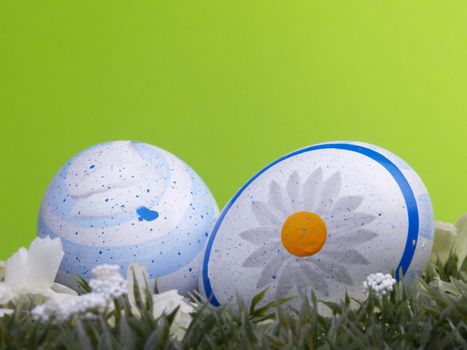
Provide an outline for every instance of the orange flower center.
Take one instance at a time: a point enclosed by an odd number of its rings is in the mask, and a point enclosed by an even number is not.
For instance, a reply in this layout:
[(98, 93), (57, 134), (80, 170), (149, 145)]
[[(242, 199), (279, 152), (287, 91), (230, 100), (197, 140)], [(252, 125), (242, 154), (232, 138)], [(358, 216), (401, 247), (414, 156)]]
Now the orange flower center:
[(283, 245), (288, 252), (296, 256), (302, 257), (314, 255), (321, 250), (325, 243), (327, 235), (327, 229), (325, 223), (321, 217), (313, 212), (301, 211), (290, 215), (284, 222), (281, 233), (281, 240)]

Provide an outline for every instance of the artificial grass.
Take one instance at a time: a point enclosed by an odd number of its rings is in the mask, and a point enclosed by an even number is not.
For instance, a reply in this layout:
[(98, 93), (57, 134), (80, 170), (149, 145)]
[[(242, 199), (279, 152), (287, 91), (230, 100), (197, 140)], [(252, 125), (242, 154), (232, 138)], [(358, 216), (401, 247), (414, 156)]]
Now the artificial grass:
[(34, 320), (30, 313), (32, 303), (18, 306), (14, 314), (0, 318), (0, 349), (235, 349), (450, 349), (467, 349), (467, 258), (459, 269), (456, 256), (451, 255), (445, 265), (440, 262), (428, 265), (423, 276), (409, 285), (400, 282), (388, 296), (377, 297), (371, 290), (366, 300), (359, 302), (352, 301), (347, 296), (339, 303), (322, 302), (330, 310), (329, 315), (319, 314), (317, 305), (321, 303), (314, 295), (302, 296), (301, 308), (293, 308), (287, 305), (287, 299), (268, 305), (261, 305), (261, 293), (247, 305), (241, 304), (237, 313), (232, 313), (224, 308), (216, 308), (198, 297), (193, 296), (199, 303), (192, 322), (183, 339), (177, 340), (169, 334), (175, 313), (155, 319), (152, 315), (150, 302), (151, 298), (143, 298), (135, 287), (136, 302), (140, 317), (133, 314), (126, 298), (116, 299), (113, 310), (90, 319), (77, 318), (60, 324), (52, 321), (46, 324)]

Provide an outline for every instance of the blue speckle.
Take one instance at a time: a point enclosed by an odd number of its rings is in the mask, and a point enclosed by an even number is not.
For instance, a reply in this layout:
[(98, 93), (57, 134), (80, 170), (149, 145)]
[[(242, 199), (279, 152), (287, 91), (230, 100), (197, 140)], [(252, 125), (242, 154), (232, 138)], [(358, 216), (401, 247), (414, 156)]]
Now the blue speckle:
[(144, 220), (147, 221), (152, 221), (158, 218), (159, 217), (159, 213), (156, 211), (151, 210), (143, 206), (138, 208), (137, 208), (136, 212), (137, 212), (139, 222)]
[(94, 169), (95, 167), (95, 165), (91, 165), (90, 168), (90, 169)]

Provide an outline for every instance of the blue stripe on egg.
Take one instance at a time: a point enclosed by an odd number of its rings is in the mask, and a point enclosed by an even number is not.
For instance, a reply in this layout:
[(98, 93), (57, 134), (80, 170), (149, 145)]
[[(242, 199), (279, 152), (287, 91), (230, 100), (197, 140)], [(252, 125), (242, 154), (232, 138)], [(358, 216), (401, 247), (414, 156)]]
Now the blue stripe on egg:
[(425, 238), (430, 240), (434, 240), (434, 233), (435, 229), (434, 224), (434, 217), (432, 204), (429, 195), (426, 193), (417, 197), (417, 202), (419, 206), (421, 215), (420, 216), (420, 234)]

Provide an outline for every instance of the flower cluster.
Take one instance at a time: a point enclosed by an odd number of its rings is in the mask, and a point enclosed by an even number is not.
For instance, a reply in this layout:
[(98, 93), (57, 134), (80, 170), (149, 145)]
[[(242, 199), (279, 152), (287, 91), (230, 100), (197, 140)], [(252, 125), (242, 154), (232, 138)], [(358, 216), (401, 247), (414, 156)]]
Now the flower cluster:
[(370, 274), (363, 283), (363, 287), (366, 292), (373, 290), (377, 296), (388, 295), (393, 289), (394, 284), (396, 284), (396, 281), (390, 274), (376, 273), (374, 274)]
[[(135, 306), (134, 283), (136, 281), (142, 297), (153, 296), (153, 318), (159, 318), (164, 314), (168, 314), (179, 308), (171, 329), (172, 336), (181, 339), (192, 320), (190, 313), (194, 312), (194, 306), (186, 300), (174, 290), (159, 294), (147, 293), (148, 288), (152, 290), (153, 283), (149, 281), (148, 272), (144, 266), (136, 265), (130, 265), (128, 272), (128, 280), (122, 278), (119, 265), (100, 265), (92, 270), (93, 277), (89, 282), (91, 293), (79, 296), (72, 290), (67, 287), (54, 282), (60, 264), (64, 254), (60, 239), (47, 238), (38, 238), (31, 243), (29, 250), (22, 248), (5, 263), (0, 261), (0, 305), (5, 305), (11, 302), (15, 303), (25, 297), (35, 296), (39, 304), (32, 310), (32, 314), (35, 319), (43, 322), (50, 321), (61, 323), (76, 317), (91, 318), (110, 309), (113, 300), (128, 294), (128, 299), (134, 313), (138, 316), (139, 312)], [(12, 314), (15, 310), (0, 308), (0, 317)]]
[(79, 315), (85, 318), (92, 318), (98, 313), (103, 313), (107, 306), (107, 300), (103, 295), (91, 293), (77, 297), (67, 298), (56, 296), (50, 299), (45, 303), (35, 307), (32, 311), (32, 316), (37, 320), (44, 322), (52, 320), (58, 323), (66, 321), (77, 315)]
[(99, 265), (91, 271), (95, 278), (90, 280), (89, 284), (93, 292), (80, 296), (71, 297), (55, 296), (51, 298), (45, 303), (34, 308), (32, 312), (34, 318), (43, 321), (55, 320), (57, 322), (63, 322), (68, 320), (75, 316), (80, 316), (86, 318), (92, 318), (97, 314), (105, 311), (113, 299), (118, 298), (126, 294), (128, 289), (128, 283), (121, 275), (119, 271), (120, 267), (117, 265)]
[(92, 271), (94, 278), (89, 281), (89, 285), (94, 293), (98, 294), (102, 294), (106, 299), (113, 299), (118, 298), (126, 294), (128, 289), (128, 282), (121, 276), (120, 272), (120, 267), (117, 265), (111, 265), (103, 264), (105, 265), (100, 265), (94, 268)]

